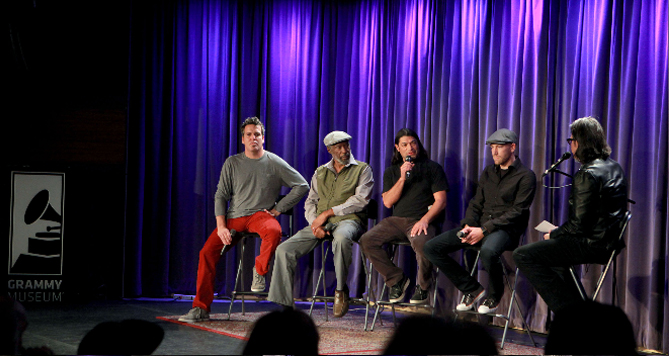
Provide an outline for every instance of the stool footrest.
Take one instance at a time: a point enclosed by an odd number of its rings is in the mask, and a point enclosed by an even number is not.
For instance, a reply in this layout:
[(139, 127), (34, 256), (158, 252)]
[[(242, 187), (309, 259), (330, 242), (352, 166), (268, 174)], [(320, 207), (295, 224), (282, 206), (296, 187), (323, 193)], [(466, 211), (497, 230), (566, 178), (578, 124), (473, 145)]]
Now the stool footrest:
[(491, 313), (481, 313), (477, 311), (473, 310), (462, 311), (455, 309), (452, 311), (455, 313), (464, 314), (481, 315), (485, 315), (493, 317), (501, 318), (507, 320), (509, 320), (508, 316), (503, 314)]
[(235, 296), (246, 295), (259, 296), (263, 296), (267, 297), (268, 296), (268, 292), (262, 292), (242, 291), (233, 291), (232, 294), (232, 298), (230, 299), (235, 299)]

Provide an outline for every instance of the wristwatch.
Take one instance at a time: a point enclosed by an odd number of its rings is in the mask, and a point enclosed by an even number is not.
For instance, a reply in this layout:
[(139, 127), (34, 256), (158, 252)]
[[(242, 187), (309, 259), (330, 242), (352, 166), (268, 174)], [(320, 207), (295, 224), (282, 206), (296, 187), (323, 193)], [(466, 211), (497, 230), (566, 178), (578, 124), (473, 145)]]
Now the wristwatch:
[(481, 230), (484, 236), (487, 236), (489, 233), (486, 227), (481, 227)]

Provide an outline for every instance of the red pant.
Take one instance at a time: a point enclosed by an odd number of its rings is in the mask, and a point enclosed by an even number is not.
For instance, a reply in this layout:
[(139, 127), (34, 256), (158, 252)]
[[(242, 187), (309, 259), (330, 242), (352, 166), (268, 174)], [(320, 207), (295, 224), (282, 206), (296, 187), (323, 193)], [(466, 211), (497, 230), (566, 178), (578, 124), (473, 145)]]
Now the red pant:
[[(281, 239), (281, 227), (278, 221), (272, 216), (264, 211), (260, 211), (252, 215), (227, 220), (227, 229), (233, 229), (239, 232), (250, 232), (257, 233), (262, 240), (259, 255), (256, 257), (255, 264), (256, 271), (261, 275), (265, 275), (269, 268), (269, 263)], [(213, 300), (216, 269), (216, 266), (220, 258), (222, 250), (224, 247), (216, 228), (209, 237), (204, 246), (200, 252), (197, 279), (197, 287), (196, 296), (193, 303), (193, 307), (199, 307), (210, 311), (210, 306)], [(232, 245), (236, 245), (240, 239), (233, 239)]]

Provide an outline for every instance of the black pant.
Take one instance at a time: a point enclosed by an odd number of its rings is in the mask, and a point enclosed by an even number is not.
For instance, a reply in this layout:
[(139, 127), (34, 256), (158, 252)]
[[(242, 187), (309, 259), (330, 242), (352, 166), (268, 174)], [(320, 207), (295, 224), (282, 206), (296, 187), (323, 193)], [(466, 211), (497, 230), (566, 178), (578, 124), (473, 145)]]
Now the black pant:
[(545, 301), (550, 309), (557, 313), (568, 306), (582, 301), (581, 297), (575, 284), (568, 272), (568, 266), (591, 263), (605, 264), (610, 256), (611, 251), (603, 247), (593, 247), (584, 239), (566, 237), (559, 239), (551, 239), (537, 242), (520, 247), (514, 251), (513, 257), (518, 267)]
[(504, 292), (503, 272), (500, 258), (503, 252), (511, 249), (517, 245), (517, 239), (511, 239), (508, 233), (502, 230), (495, 231), (487, 235), (478, 243), (474, 245), (464, 244), (457, 236), (457, 232), (462, 229), (457, 228), (436, 236), (424, 245), (424, 255), (445, 274), (462, 293), (472, 293), (481, 287), (478, 281), (469, 275), (471, 274), (448, 254), (463, 249), (481, 249), (480, 259), (489, 275), (488, 295), (493, 296), (500, 300)]

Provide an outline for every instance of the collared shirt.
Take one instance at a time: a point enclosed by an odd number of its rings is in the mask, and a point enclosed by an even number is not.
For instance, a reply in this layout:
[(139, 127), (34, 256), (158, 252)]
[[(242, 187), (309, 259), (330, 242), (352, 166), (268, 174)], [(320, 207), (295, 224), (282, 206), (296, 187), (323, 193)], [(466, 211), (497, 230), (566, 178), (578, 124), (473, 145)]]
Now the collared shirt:
[(514, 163), (509, 166), (508, 171), (504, 174), (500, 174), (501, 167), (493, 164), (486, 167), (480, 177), (476, 193), (470, 202), (464, 218), (461, 222), (462, 226), (467, 225), (475, 227), (484, 227), (490, 232), (500, 229), (506, 231), (511, 237), (518, 238), (525, 230), (529, 220), (529, 210), (534, 197), (536, 186), (536, 175), (521, 163), (517, 156)]
[[(374, 184), (373, 172), (369, 165), (361, 173), (358, 185), (355, 190), (355, 194), (350, 197), (342, 204), (332, 207), (335, 216), (341, 216), (362, 211), (368, 204), (371, 197)], [(317, 183), (317, 172), (312, 177), (310, 189), (305, 204), (305, 217), (310, 226), (318, 216), (317, 211), (317, 207), (319, 199)], [(334, 159), (332, 159), (324, 166), (335, 174), (337, 173), (334, 167)], [(352, 152), (349, 162), (345, 167), (352, 165), (358, 165), (358, 163), (354, 158)]]

